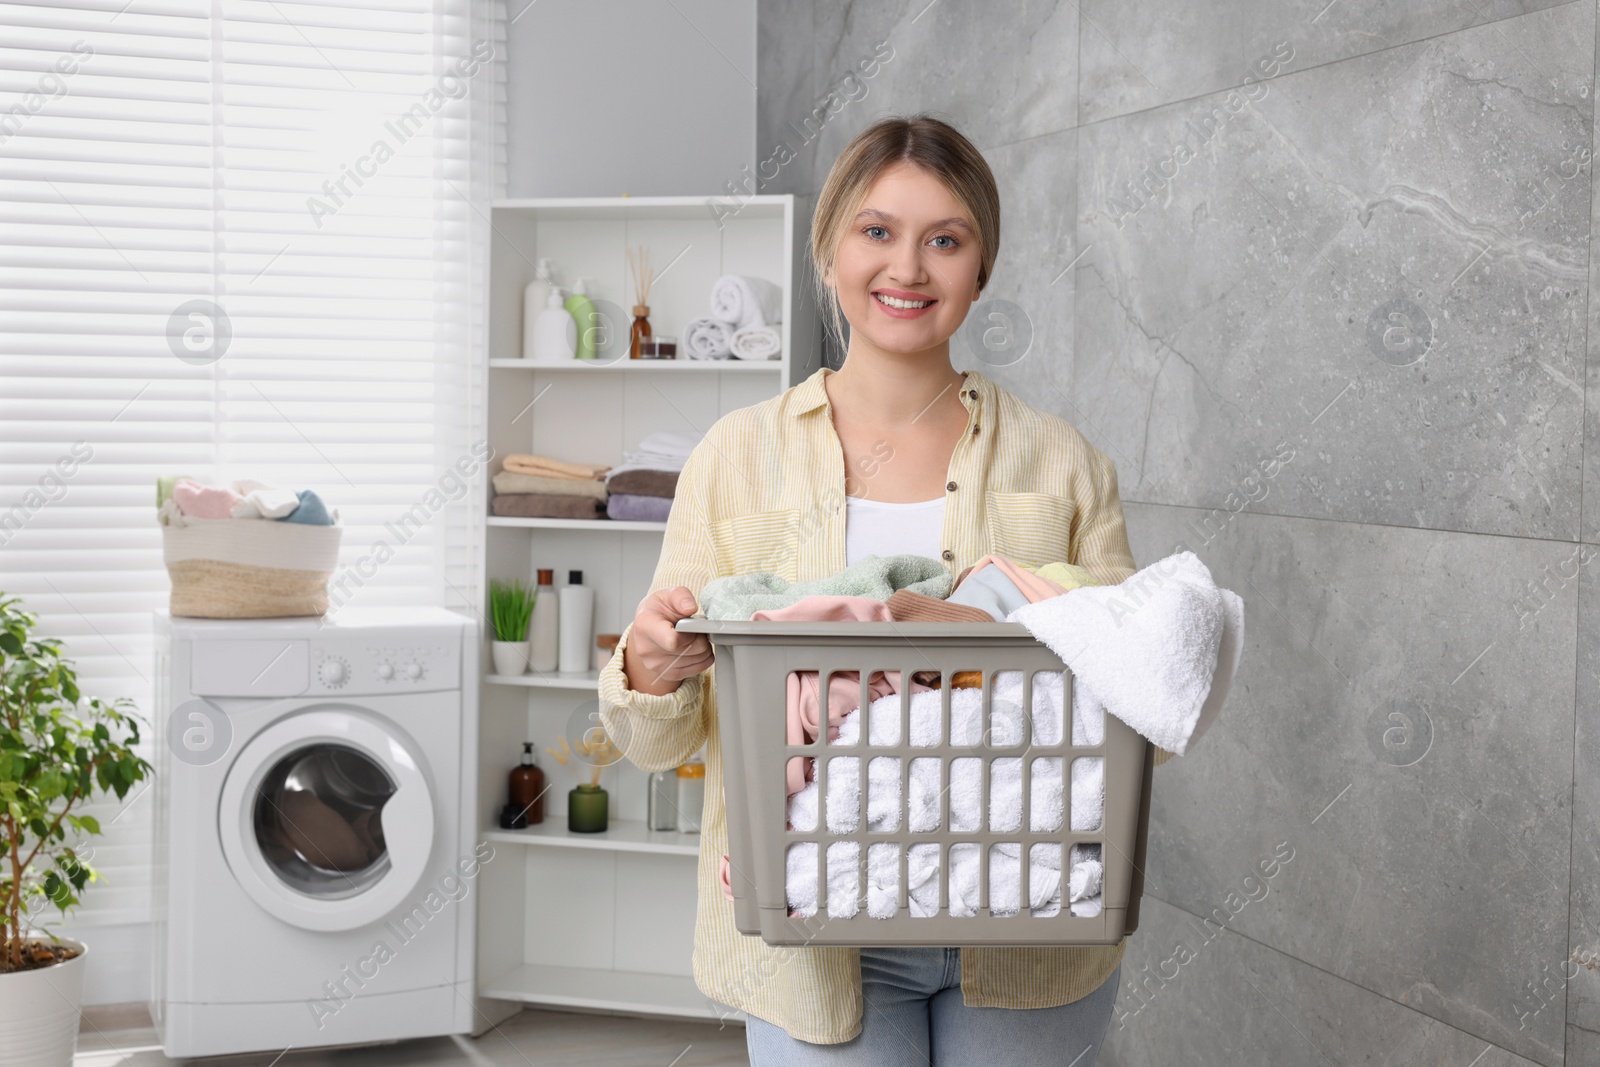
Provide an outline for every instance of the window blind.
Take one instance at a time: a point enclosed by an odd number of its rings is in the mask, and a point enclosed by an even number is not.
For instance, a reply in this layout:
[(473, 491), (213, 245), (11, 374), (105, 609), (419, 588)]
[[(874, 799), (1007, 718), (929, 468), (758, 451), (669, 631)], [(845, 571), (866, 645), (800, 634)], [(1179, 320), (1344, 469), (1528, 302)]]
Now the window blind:
[[(147, 718), (171, 712), (151, 706), (151, 611), (165, 606), (168, 588), (155, 512), (156, 477), (183, 473), (217, 484), (243, 478), (319, 493), (345, 524), (334, 604), (437, 604), (476, 612), (482, 600), (476, 549), (481, 533), (483, 345), (488, 203), (503, 190), (504, 8), (499, 0), (54, 0), (0, 5), (0, 591), (20, 596), (77, 664), (86, 694), (132, 697)], [(92, 842), (105, 883), (90, 888), (72, 925), (147, 919), (151, 799), (138, 792), (90, 807), (108, 833)], [(423, 529), (393, 525), (406, 514), (430, 516)], [(355, 566), (382, 541), (384, 562)]]

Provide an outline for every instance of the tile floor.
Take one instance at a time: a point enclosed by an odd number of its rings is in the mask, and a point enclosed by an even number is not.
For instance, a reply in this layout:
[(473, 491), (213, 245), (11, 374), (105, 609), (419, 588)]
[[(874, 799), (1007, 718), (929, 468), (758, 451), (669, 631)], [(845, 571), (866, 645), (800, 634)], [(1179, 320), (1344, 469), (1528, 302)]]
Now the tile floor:
[(476, 1038), (456, 1037), (425, 1039), (354, 1048), (231, 1056), (181, 1061), (168, 1059), (162, 1053), (144, 1005), (136, 1004), (85, 1008), (74, 1067), (153, 1067), (181, 1062), (206, 1067), (509, 1067), (581, 1064), (585, 1067), (723, 1067), (747, 1064), (743, 1025), (734, 1022), (720, 1028), (717, 1023), (526, 1009)]

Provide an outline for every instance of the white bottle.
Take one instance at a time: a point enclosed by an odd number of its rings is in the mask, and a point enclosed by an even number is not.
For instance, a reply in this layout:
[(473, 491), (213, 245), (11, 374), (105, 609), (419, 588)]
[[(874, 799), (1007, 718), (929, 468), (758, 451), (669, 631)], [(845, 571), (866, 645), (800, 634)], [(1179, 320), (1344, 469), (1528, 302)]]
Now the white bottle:
[(549, 258), (539, 258), (536, 276), (525, 288), (523, 306), (522, 359), (534, 359), (534, 340), (536, 319), (549, 304), (549, 296), (554, 283)]
[(536, 595), (529, 628), (530, 646), (530, 665), (534, 672), (556, 672), (558, 665), (559, 609), (557, 588), (553, 585), (553, 568), (540, 568), (537, 572)]
[(533, 359), (538, 362), (553, 363), (574, 359), (575, 354), (576, 329), (573, 317), (564, 307), (565, 295), (560, 288), (553, 286), (544, 311), (537, 318), (534, 328)]
[(592, 670), (591, 644), (593, 640), (592, 627), (594, 596), (594, 589), (582, 585), (582, 571), (573, 569), (569, 573), (569, 584), (559, 590), (560, 609), (559, 616), (559, 673), (582, 673)]

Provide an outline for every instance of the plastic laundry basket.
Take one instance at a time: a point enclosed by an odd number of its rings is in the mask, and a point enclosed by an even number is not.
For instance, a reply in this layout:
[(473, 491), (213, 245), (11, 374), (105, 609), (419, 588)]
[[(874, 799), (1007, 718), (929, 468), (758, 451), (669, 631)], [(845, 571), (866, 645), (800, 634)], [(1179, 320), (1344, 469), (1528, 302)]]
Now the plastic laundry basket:
[[(1107, 714), (1102, 745), (1071, 745), (1072, 677), (1062, 661), (1020, 623), (727, 621), (694, 617), (678, 621), (677, 631), (707, 634), (713, 648), (735, 926), (773, 945), (854, 946), (1111, 946), (1136, 929), (1142, 890), (1153, 746), (1118, 719)], [(939, 672), (942, 688), (939, 745), (912, 746), (909, 685), (892, 701), (901, 718), (898, 745), (873, 745), (866, 727), (855, 745), (829, 744), (825, 730), (814, 742), (793, 746), (786, 741), (786, 681), (790, 671), (816, 671), (823, 681), (840, 671), (860, 672), (862, 708), (870, 703), (865, 681), (876, 671), (899, 671), (903, 681), (920, 672)], [(1027, 729), (1017, 745), (995, 746), (987, 734), (977, 746), (950, 744), (950, 696), (955, 674), (982, 671), (983, 723), (988, 723), (997, 673), (1023, 671), (1025, 709), (1033, 709), (1034, 672), (1059, 671), (1065, 715), (1060, 744), (1039, 744)], [(975, 832), (952, 831), (948, 796), (943, 797), (937, 830), (913, 833), (908, 815), (910, 760), (937, 756), (947, 794), (952, 759), (981, 758), (981, 792), (987, 805), (992, 760), (1021, 757), (1021, 824), (1018, 830), (992, 831), (986, 809)], [(873, 917), (863, 905), (850, 917), (830, 915), (826, 887), (828, 843), (857, 841), (857, 887), (866, 888), (868, 845), (882, 841), (899, 845), (898, 909), (888, 918)], [(1026, 879), (1033, 844), (1059, 843), (1063, 881), (1058, 915), (1031, 915), (1025, 885), (1014, 914), (993, 914), (988, 896), (991, 845), (1020, 843), (1022, 877)], [(855, 832), (832, 833), (822, 812), (830, 757), (859, 756), (860, 804)], [(1104, 758), (1105, 814), (1096, 830), (1073, 831), (1070, 809), (1071, 760), (1085, 755)], [(1065, 877), (1072, 843), (1099, 843), (1104, 872), (1099, 915), (1072, 916)], [(897, 831), (868, 830), (868, 761), (879, 756), (899, 757), (901, 809)], [(1063, 817), (1059, 831), (1033, 831), (1028, 810), (1033, 760), (1061, 756)], [(812, 756), (821, 799), (815, 831), (788, 830), (786, 762), (796, 756)], [(816, 841), (818, 901), (814, 916), (790, 917), (786, 894), (786, 852), (791, 844)], [(918, 917), (908, 908), (908, 847), (936, 843), (940, 853), (938, 911)], [(974, 915), (949, 914), (950, 846), (971, 842), (977, 846), (979, 897)]]

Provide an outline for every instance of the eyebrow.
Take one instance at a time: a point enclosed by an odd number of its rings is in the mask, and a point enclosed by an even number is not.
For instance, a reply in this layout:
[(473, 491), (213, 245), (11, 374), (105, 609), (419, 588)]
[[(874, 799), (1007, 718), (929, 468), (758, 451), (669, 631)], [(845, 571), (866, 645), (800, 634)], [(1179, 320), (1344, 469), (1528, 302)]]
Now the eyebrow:
[[(895, 216), (873, 207), (861, 210), (856, 217), (857, 222), (867, 219), (876, 219), (891, 223), (900, 222)], [(938, 220), (930, 224), (930, 228), (947, 227), (957, 227), (965, 230), (969, 233), (974, 232), (972, 227), (963, 217), (951, 217), (944, 219)]]

